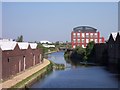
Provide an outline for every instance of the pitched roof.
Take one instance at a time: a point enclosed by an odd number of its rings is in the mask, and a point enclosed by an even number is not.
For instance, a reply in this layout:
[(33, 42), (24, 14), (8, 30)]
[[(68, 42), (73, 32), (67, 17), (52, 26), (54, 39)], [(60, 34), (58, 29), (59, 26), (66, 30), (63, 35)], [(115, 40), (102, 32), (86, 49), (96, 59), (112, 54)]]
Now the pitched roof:
[(37, 47), (37, 44), (35, 43), (29, 43), (31, 48), (34, 49), (38, 48)]
[(15, 47), (17, 42), (10, 42), (6, 41), (8, 42), (3, 41), (5, 42), (0, 42), (0, 46), (2, 50), (14, 50)]
[(116, 40), (115, 42), (118, 43), (120, 43), (120, 33), (117, 33)]
[(119, 32), (113, 32), (111, 33), (114, 40), (115, 42), (117, 34)]
[(27, 49), (29, 45), (29, 43), (27, 42), (18, 42), (18, 45), (20, 49)]
[(8, 41), (0, 41), (0, 46), (1, 50), (4, 50), (2, 51), (7, 50), (14, 50), (15, 46), (18, 44), (19, 48), (22, 49), (28, 49), (29, 44), (31, 48), (32, 49), (36, 49), (37, 47), (37, 43), (34, 43), (22, 42)]

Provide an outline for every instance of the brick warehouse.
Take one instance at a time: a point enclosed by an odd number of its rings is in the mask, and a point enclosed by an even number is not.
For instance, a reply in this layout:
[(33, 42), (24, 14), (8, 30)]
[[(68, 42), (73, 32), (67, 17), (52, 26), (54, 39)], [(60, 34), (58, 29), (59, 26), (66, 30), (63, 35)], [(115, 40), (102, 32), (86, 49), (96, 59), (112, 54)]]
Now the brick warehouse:
[(110, 71), (117, 72), (120, 74), (120, 32), (112, 32), (109, 37), (106, 43), (95, 44), (94, 47), (95, 52), (94, 50), (94, 56), (92, 57), (95, 57), (95, 61), (98, 63), (103, 64), (101, 65), (106, 65), (109, 69)]
[(13, 42), (9, 41), (11, 42), (0, 42), (0, 49), (2, 53), (2, 59), (0, 63), (2, 63), (2, 79), (0, 80), (4, 80), (8, 79), (13, 76), (20, 72), (25, 70), (37, 64), (42, 63), (43, 59), (42, 50), (37, 48), (37, 44), (35, 43), (19, 42), (15, 42), (11, 41)]
[(105, 41), (104, 42), (104, 37), (100, 37), (100, 32), (97, 32), (97, 29), (93, 28), (94, 27), (85, 26), (81, 26), (73, 28), (73, 31), (71, 33), (71, 38), (72, 48), (75, 48), (77, 46), (82, 46), (84, 49), (90, 41), (94, 41), (96, 43), (104, 43)]

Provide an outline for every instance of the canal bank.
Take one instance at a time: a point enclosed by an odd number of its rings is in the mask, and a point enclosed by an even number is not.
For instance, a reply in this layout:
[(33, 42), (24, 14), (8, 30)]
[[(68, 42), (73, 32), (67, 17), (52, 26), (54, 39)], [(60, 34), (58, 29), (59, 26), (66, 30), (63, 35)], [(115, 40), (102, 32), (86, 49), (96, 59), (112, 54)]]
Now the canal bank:
[(46, 59), (43, 60), (45, 61), (41, 64), (39, 64), (29, 69), (28, 69), (14, 77), (2, 83), (0, 83), (0, 87), (1, 85), (3, 90), (6, 89), (4, 90), (9, 89), (13, 90), (11, 89), (16, 88), (18, 88), (16, 89), (21, 88), (25, 88), (25, 87), (30, 85), (34, 82), (35, 82), (38, 77), (42, 77), (42, 75), (46, 73), (47, 69), (48, 71), (50, 66), (50, 61)]

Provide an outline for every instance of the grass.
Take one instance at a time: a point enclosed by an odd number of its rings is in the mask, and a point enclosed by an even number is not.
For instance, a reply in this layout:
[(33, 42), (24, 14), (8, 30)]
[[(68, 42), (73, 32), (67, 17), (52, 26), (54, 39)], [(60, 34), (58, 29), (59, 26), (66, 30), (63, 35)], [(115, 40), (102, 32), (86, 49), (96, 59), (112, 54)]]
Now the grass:
[(12, 90), (16, 88), (16, 89), (20, 88), (24, 88), (26, 85), (30, 83), (34, 80), (41, 75), (46, 72), (49, 67), (49, 65), (46, 67), (45, 67), (37, 72), (28, 77), (15, 85), (8, 89), (8, 90)]
[(28, 84), (30, 84), (35, 80), (41, 79), (40, 78), (40, 76), (46, 72), (48, 72), (52, 70), (54, 65), (56, 68), (60, 68), (58, 69), (65, 67), (61, 64), (57, 64), (51, 61), (49, 62), (51, 63), (42, 69), (33, 74), (20, 82), (8, 89), (9, 90), (14, 90), (12, 89), (17, 90), (19, 87), (19, 89), (21, 88), (25, 88), (25, 87), (30, 85)]

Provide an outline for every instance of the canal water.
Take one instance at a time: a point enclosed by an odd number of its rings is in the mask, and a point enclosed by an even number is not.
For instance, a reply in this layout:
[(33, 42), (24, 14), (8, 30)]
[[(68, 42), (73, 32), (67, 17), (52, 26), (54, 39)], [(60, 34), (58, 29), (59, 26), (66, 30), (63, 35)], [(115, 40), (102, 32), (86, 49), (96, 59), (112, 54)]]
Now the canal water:
[(118, 88), (118, 79), (116, 78), (116, 74), (111, 73), (108, 71), (104, 69), (106, 68), (99, 66), (87, 66), (89, 67), (81, 66), (77, 66), (66, 62), (66, 60), (64, 58), (64, 52), (55, 52), (57, 53), (53, 53), (48, 55), (48, 59), (55, 62), (56, 63), (65, 64), (67, 68), (64, 70), (54, 70), (43, 78), (44, 79), (40, 80), (34, 84), (34, 85), (30, 87), (33, 88)]

